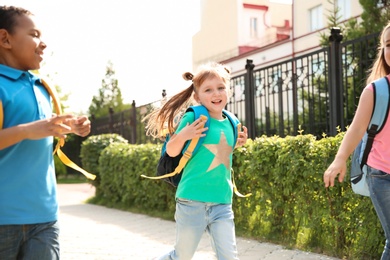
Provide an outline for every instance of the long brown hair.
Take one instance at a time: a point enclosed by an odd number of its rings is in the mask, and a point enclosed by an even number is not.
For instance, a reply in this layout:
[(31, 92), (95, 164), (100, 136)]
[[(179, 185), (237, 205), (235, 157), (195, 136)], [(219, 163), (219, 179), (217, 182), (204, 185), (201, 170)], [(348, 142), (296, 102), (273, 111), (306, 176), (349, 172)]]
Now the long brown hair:
[(230, 80), (230, 69), (219, 63), (211, 62), (201, 66), (195, 75), (190, 72), (183, 73), (183, 78), (188, 81), (192, 81), (192, 83), (189, 87), (168, 99), (162, 106), (154, 109), (151, 113), (144, 117), (142, 121), (146, 121), (146, 134), (158, 138), (164, 137), (166, 130), (169, 134), (173, 134), (181, 116), (189, 106), (196, 103), (193, 97), (193, 93), (196, 92), (204, 81), (209, 78), (218, 77), (222, 79), (229, 90)]
[(388, 23), (383, 29), (380, 35), (380, 43), (379, 43), (377, 55), (372, 67), (369, 71), (369, 76), (367, 77), (366, 84), (370, 84), (373, 81), (380, 78), (390, 74), (390, 67), (386, 62), (384, 54), (384, 50), (385, 46), (384, 37), (385, 33), (389, 28), (390, 30), (390, 23)]

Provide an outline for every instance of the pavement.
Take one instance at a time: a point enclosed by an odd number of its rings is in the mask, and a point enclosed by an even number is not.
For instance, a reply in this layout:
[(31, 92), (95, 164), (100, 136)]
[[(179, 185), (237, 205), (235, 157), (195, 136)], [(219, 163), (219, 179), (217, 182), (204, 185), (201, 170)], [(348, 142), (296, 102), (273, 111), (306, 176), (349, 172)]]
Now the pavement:
[[(110, 208), (84, 203), (87, 199), (94, 196), (95, 190), (91, 184), (58, 184), (58, 194), (60, 206), (60, 216), (59, 220), (60, 226), (61, 260), (68, 260), (150, 260), (171, 250), (175, 240), (175, 222)], [(282, 260), (286, 259), (295, 260), (337, 260), (338, 258), (296, 250), (289, 250), (282, 246), (269, 243), (264, 243), (241, 237), (237, 237), (237, 244), (240, 260)], [(207, 234), (204, 234), (193, 260), (208, 260), (215, 259)]]

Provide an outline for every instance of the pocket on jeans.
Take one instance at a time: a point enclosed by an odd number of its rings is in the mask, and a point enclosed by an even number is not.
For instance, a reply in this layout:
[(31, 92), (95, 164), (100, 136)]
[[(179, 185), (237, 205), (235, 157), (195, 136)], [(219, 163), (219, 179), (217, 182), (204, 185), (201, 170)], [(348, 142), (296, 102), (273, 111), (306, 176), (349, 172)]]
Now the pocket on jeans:
[(191, 202), (191, 200), (180, 198), (178, 198), (176, 199), (178, 203), (185, 204), (187, 204)]
[(368, 171), (368, 175), (374, 177), (385, 177), (389, 176), (388, 173), (385, 172), (371, 167), (369, 166), (367, 167)]

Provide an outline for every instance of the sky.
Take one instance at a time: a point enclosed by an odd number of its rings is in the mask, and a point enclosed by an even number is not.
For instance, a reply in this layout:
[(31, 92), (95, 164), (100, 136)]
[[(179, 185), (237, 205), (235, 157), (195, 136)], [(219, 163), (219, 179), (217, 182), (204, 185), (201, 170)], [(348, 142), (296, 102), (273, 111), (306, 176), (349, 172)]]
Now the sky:
[(42, 34), (42, 39), (48, 46), (44, 52), (44, 60), (41, 64), (40, 75), (49, 75), (51, 82), (60, 86), (63, 93), (69, 93), (66, 112), (87, 113), (93, 96), (97, 95), (105, 75), (107, 65), (111, 61), (125, 103), (130, 103), (134, 100), (137, 106), (160, 100), (162, 89), (166, 89), (168, 96), (175, 94), (189, 86), (187, 82), (182, 79), (182, 73), (192, 70), (192, 37), (200, 28), (200, 0), (140, 0), (135, 1), (117, 0), (1, 0), (1, 5), (9, 5), (20, 6), (33, 12), (38, 20)]

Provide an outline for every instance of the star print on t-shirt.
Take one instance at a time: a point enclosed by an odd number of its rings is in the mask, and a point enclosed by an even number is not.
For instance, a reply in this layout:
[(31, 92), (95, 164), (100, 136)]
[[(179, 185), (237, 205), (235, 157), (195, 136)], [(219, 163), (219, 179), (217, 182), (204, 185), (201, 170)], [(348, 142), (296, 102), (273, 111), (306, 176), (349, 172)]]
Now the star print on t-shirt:
[(225, 135), (223, 131), (221, 131), (220, 139), (218, 144), (204, 144), (205, 147), (215, 155), (215, 156), (207, 171), (207, 172), (210, 171), (215, 168), (221, 164), (225, 164), (223, 165), (227, 168), (225, 169), (230, 169), (230, 154), (232, 153), (233, 149), (227, 142), (226, 136)]

